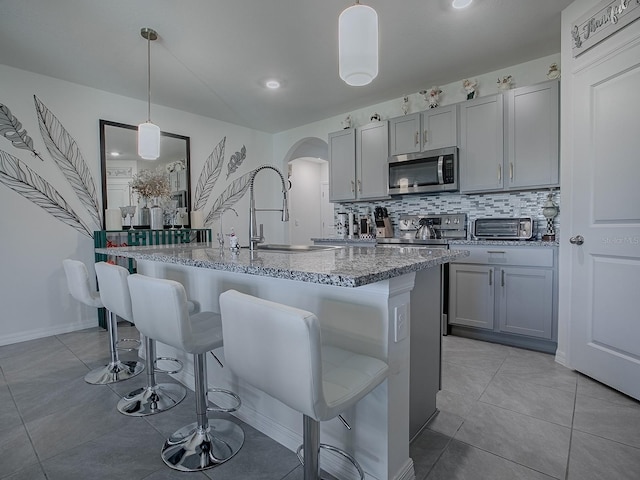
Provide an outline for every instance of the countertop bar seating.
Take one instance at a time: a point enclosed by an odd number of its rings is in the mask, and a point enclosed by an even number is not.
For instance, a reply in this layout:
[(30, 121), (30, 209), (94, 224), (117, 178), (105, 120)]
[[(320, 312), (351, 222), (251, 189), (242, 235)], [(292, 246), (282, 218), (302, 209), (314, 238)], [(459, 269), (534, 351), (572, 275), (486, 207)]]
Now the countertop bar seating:
[[(440, 308), (441, 264), (469, 255), (464, 251), (410, 247), (394, 248), (334, 247), (298, 252), (292, 248), (285, 250), (242, 249), (234, 252), (213, 247), (211, 243), (193, 243), (186, 245), (104, 248), (96, 249), (96, 253), (135, 259), (138, 273), (152, 277), (180, 282), (192, 300), (198, 303), (203, 311), (220, 312), (219, 294), (231, 289), (266, 300), (311, 312), (317, 315), (324, 344), (380, 360), (390, 367), (386, 380), (344, 413), (353, 430), (346, 430), (340, 421), (322, 422), (320, 426), (323, 442), (349, 452), (358, 460), (366, 475), (378, 479), (408, 480), (415, 477), (413, 462), (409, 455), (410, 379), (410, 340), (413, 324), (425, 326), (438, 339), (440, 334)], [(300, 414), (212, 361), (207, 366), (208, 379), (224, 388), (234, 391), (243, 398), (242, 407), (233, 414), (294, 452), (303, 441)], [(439, 358), (420, 366), (419, 376), (424, 379), (426, 373), (433, 373), (434, 385), (418, 403), (433, 405), (424, 415), (423, 424), (435, 413), (435, 393), (438, 387), (440, 365)], [(186, 385), (191, 385), (188, 359), (180, 347), (171, 346), (176, 340), (157, 337), (159, 350), (184, 360), (187, 367), (177, 378)], [(334, 455), (322, 456), (323, 470), (339, 478), (349, 477), (353, 469)], [(420, 308), (413, 309), (412, 291), (419, 278), (420, 296), (434, 299), (429, 302), (415, 302)]]

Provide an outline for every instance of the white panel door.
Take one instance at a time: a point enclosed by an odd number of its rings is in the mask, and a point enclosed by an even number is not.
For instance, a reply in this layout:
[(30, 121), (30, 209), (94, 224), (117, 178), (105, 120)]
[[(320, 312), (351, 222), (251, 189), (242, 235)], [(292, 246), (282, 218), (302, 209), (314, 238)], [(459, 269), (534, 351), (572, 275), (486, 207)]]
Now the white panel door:
[[(572, 268), (571, 317), (569, 332), (571, 366), (584, 373), (635, 398), (640, 399), (640, 115), (640, 34), (635, 41), (623, 45), (574, 74), (573, 102), (575, 127), (572, 185), (573, 189), (573, 209), (568, 218), (569, 231), (562, 241), (571, 241)], [(638, 25), (627, 27), (638, 29)]]

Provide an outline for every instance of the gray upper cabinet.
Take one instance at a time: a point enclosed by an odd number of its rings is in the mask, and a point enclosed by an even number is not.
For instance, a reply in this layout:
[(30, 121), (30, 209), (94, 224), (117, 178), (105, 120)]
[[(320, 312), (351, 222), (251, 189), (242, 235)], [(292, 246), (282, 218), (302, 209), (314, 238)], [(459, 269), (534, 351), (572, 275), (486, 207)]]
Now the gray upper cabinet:
[(389, 134), (390, 140), (390, 155), (419, 152), (421, 148), (420, 136), (421, 124), (420, 112), (412, 114), (394, 118), (390, 120)]
[(388, 198), (387, 189), (387, 164), (389, 152), (389, 121), (376, 122), (353, 129), (348, 129), (332, 133), (328, 135), (329, 150), (330, 202), (339, 202)]
[(355, 129), (346, 129), (341, 131), (328, 134), (329, 174), (330, 178), (329, 187), (330, 202), (350, 201), (355, 199), (355, 168), (356, 163), (355, 158)]
[(410, 153), (453, 146), (457, 146), (457, 104), (443, 107), (439, 107), (422, 112), (395, 118), (390, 120), (390, 155)]
[(457, 116), (458, 106), (456, 104), (443, 107), (439, 107), (422, 112), (422, 150), (429, 150), (448, 147), (457, 146)]
[(372, 123), (358, 128), (356, 132), (356, 198), (362, 200), (386, 198), (388, 194), (387, 190), (389, 141), (389, 121), (381, 121)]
[(504, 149), (503, 122), (504, 114), (502, 93), (466, 101), (460, 105), (460, 129), (459, 148), (460, 170), (460, 191), (464, 193), (499, 190), (503, 188), (503, 158)]
[(471, 100), (460, 104), (460, 190), (464, 193), (474, 193), (507, 190), (519, 190), (533, 188), (545, 188), (559, 185), (559, 82), (555, 80), (530, 86), (517, 88), (504, 93)]
[(556, 80), (510, 90), (506, 95), (506, 133), (507, 141), (505, 161), (505, 188), (512, 189), (558, 186), (559, 182), (559, 82)]

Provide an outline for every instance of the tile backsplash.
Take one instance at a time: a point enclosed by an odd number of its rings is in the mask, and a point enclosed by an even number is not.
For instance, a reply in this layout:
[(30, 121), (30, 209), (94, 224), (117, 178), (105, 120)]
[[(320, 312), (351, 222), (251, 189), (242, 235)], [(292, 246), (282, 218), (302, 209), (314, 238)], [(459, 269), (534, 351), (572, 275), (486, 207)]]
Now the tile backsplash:
[[(373, 209), (378, 206), (386, 207), (395, 230), (397, 229), (398, 221), (401, 215), (418, 215), (456, 213), (466, 213), (468, 221), (468, 232), (472, 231), (471, 225), (475, 219), (486, 217), (530, 217), (534, 219), (538, 239), (546, 230), (546, 220), (542, 212), (543, 206), (546, 201), (550, 189), (532, 191), (467, 195), (459, 194), (424, 195), (409, 195), (381, 201), (344, 203), (334, 205), (334, 212), (354, 212), (361, 216), (369, 214), (373, 220)], [(554, 226), (558, 239), (560, 232), (560, 213), (555, 217)], [(553, 192), (553, 200), (560, 208), (560, 191), (556, 189)]]

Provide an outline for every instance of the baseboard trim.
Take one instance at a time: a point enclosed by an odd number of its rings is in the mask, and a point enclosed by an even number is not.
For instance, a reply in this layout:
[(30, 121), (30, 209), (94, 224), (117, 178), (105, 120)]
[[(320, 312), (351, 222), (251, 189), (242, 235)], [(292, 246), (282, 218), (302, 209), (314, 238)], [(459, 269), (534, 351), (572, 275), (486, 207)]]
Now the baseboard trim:
[(4, 335), (0, 336), (0, 346), (8, 345), (41, 338), (56, 335), (68, 333), (98, 326), (95, 317), (94, 319), (82, 321), (78, 323), (63, 324), (52, 327), (34, 329), (34, 330), (25, 331), (14, 334)]

